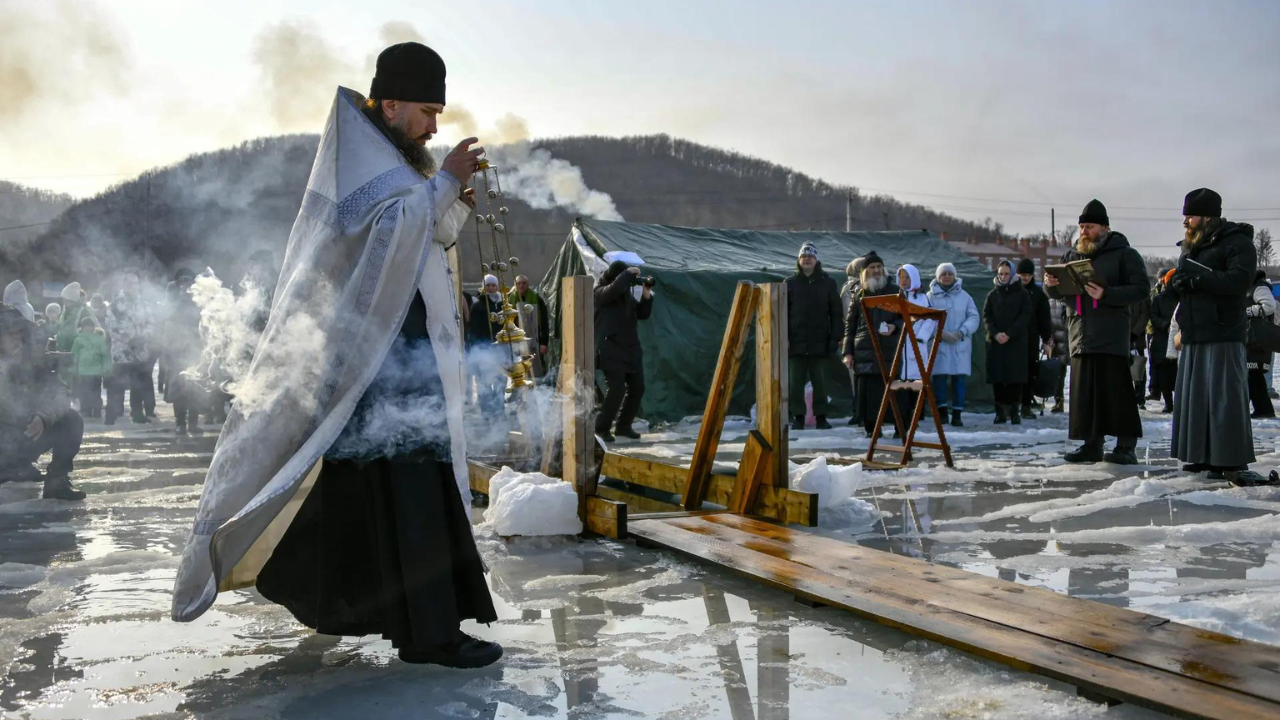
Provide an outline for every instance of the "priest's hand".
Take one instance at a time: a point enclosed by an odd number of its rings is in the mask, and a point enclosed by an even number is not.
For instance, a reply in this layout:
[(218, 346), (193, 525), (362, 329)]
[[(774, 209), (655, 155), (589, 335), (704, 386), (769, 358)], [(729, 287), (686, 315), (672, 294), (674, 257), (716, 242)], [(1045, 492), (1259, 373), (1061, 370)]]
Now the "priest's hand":
[(1006, 344), (1009, 340), (1009, 336), (1005, 333), (1001, 332), (996, 335), (996, 341), (1000, 344)]
[(473, 136), (463, 140), (446, 156), (441, 164), (441, 169), (449, 173), (459, 180), (463, 186), (469, 185), (472, 175), (479, 169), (479, 159), (484, 153), (484, 148), (479, 146), (470, 147), (479, 140)]
[(1105, 292), (1105, 288), (1095, 283), (1091, 282), (1085, 286), (1086, 293), (1095, 300), (1100, 300), (1103, 296)]
[(854, 364), (854, 356), (851, 354), (847, 354), (843, 356), (843, 363), (847, 368), (852, 369)]
[(1045, 273), (1043, 277), (1043, 284), (1047, 287), (1055, 287), (1060, 284), (1059, 279), (1054, 275), (1049, 273)]

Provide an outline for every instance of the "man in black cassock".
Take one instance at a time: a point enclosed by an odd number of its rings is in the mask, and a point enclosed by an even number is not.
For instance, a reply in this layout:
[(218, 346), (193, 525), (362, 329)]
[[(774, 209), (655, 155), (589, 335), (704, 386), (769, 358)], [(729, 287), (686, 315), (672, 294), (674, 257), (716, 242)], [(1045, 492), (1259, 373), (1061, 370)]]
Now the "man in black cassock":
[[(1089, 283), (1081, 295), (1063, 295), (1057, 278), (1047, 272), (1044, 277), (1044, 289), (1049, 298), (1061, 300), (1066, 306), (1071, 363), (1069, 438), (1084, 442), (1079, 448), (1064, 455), (1066, 462), (1079, 463), (1105, 461), (1118, 464), (1136, 464), (1136, 445), (1142, 430), (1130, 369), (1130, 333), (1132, 305), (1148, 293), (1149, 283), (1144, 260), (1123, 234), (1110, 230), (1106, 208), (1096, 199), (1088, 203), (1079, 218), (1079, 240), (1063, 257), (1064, 264), (1088, 258), (1102, 283)], [(1107, 435), (1117, 437), (1115, 449), (1104, 454), (1103, 446)]]
[[(324, 634), (355, 635), (379, 634), (393, 642), (402, 661), (478, 668), (499, 660), (502, 647), (464, 634), (459, 626), (464, 619), (487, 623), (497, 619), (466, 513), (455, 481), (447, 433), (437, 436), (376, 437), (375, 424), (387, 411), (410, 412), (415, 408), (443, 408), (441, 378), (428, 329), (428, 306), (420, 289), (404, 299), (408, 309), (399, 332), (376, 377), (360, 399), (344, 430), (326, 454), (317, 482), (256, 579), (261, 595), (288, 608), (298, 620)], [(409, 166), (432, 179), (434, 188), (447, 183), (471, 205), (465, 186), (478, 164), (479, 149), (467, 150), (465, 142), (445, 159), (438, 173), (424, 146), (436, 129), (436, 115), (444, 109), (445, 65), (434, 51), (416, 42), (392, 46), (381, 53), (364, 115), (403, 156)]]

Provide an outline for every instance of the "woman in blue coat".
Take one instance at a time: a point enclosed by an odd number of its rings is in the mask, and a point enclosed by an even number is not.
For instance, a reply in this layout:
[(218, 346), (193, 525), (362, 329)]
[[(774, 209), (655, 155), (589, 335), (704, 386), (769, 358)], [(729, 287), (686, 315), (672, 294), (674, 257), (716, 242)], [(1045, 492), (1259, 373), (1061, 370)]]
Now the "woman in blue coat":
[(941, 413), (951, 412), (951, 426), (963, 427), (961, 416), (964, 408), (967, 379), (971, 372), (972, 362), (972, 338), (980, 326), (980, 316), (973, 299), (963, 288), (962, 280), (956, 276), (955, 267), (950, 262), (937, 265), (935, 278), (931, 283), (928, 297), (933, 308), (945, 310), (947, 314), (932, 377), (932, 385)]

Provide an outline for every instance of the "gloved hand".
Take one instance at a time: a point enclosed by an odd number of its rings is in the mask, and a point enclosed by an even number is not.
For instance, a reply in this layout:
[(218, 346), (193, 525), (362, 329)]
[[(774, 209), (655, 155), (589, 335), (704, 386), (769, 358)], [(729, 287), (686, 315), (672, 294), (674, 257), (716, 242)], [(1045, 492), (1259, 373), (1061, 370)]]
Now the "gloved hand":
[(951, 331), (943, 330), (941, 334), (943, 342), (951, 343), (955, 343), (960, 341), (960, 336), (956, 333)]
[(1264, 314), (1262, 306), (1258, 304), (1254, 304), (1247, 307), (1246, 314), (1248, 318), (1260, 317)]
[(1176, 292), (1180, 294), (1195, 291), (1196, 277), (1189, 273), (1183, 272), (1176, 272), (1170, 283), (1170, 287)]

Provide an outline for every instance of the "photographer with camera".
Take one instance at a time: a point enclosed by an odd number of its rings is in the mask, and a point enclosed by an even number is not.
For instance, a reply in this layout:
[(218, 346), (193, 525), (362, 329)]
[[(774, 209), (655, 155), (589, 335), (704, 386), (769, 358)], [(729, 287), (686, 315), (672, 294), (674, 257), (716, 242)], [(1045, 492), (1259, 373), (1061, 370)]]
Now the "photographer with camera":
[(599, 280), (594, 291), (595, 306), (594, 323), (598, 368), (604, 374), (607, 388), (605, 398), (595, 423), (595, 433), (607, 441), (614, 441), (614, 435), (609, 431), (616, 425), (616, 436), (639, 439), (632, 426), (644, 393), (642, 350), (638, 333), (638, 321), (650, 318), (653, 300), (652, 289), (656, 282), (652, 277), (641, 277), (639, 267), (629, 267), (626, 262), (619, 260), (612, 263)]

